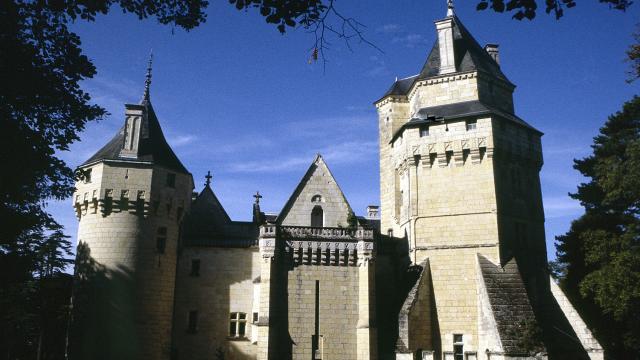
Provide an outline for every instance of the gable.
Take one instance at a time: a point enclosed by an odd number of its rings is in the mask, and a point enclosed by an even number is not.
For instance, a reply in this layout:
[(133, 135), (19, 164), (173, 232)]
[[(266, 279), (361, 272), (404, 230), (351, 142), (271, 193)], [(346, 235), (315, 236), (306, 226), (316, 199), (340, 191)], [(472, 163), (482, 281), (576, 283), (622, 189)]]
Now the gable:
[(303, 177), (281, 212), (276, 222), (281, 225), (290, 226), (312, 226), (311, 222), (312, 212), (319, 213), (318, 209), (321, 209), (322, 222), (324, 227), (349, 227), (348, 221), (349, 217), (353, 212), (345, 197), (328, 167), (321, 156), (317, 155), (315, 159)]

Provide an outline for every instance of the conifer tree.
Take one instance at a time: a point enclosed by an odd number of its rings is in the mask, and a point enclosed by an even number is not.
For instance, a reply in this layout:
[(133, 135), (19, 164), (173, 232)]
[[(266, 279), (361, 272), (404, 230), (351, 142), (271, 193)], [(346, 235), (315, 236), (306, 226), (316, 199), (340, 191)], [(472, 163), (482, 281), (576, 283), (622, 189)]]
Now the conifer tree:
[(611, 359), (640, 359), (640, 97), (636, 96), (624, 105), (621, 111), (611, 116), (594, 139), (592, 154), (575, 162), (574, 168), (590, 181), (578, 185), (577, 193), (569, 195), (579, 201), (585, 209), (585, 214), (573, 222), (569, 231), (556, 239), (561, 284), (586, 321), (594, 328), (595, 335), (602, 343)]

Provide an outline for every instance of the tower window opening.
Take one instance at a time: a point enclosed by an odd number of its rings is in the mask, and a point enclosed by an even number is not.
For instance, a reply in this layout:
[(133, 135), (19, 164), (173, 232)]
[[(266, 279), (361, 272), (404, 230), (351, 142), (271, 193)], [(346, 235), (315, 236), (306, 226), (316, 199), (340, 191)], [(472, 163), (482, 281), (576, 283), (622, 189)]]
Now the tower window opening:
[(477, 129), (477, 121), (475, 120), (470, 120), (466, 122), (466, 130), (468, 131), (472, 131)]
[(168, 173), (167, 175), (166, 182), (166, 186), (171, 188), (175, 188), (176, 176), (176, 174), (174, 173)]
[(195, 277), (199, 277), (200, 275), (200, 267), (201, 263), (200, 259), (192, 259), (191, 264), (190, 276)]
[(252, 321), (254, 324), (258, 323), (259, 315), (258, 317), (259, 313), (257, 312), (253, 312), (253, 317)]
[(463, 335), (461, 334), (454, 334), (453, 337), (453, 348), (454, 360), (464, 360), (464, 351)]
[(190, 333), (196, 333), (197, 331), (198, 317), (198, 311), (194, 310), (190, 310), (188, 316), (188, 321), (187, 332)]
[(246, 334), (246, 321), (247, 323), (246, 313), (240, 312), (231, 312), (230, 315), (229, 336), (231, 337), (244, 338)]
[(322, 208), (320, 205), (316, 205), (312, 210), (311, 215), (311, 227), (323, 227), (324, 225), (324, 213)]
[(167, 232), (167, 228), (165, 227), (159, 227), (157, 231), (156, 247), (159, 254), (164, 254), (165, 252), (166, 246)]
[(84, 171), (83, 170), (82, 174), (84, 178), (84, 183), (91, 183), (92, 178), (91, 177), (92, 173), (92, 169), (88, 169)]
[(420, 128), (420, 137), (425, 137), (429, 136), (429, 126), (424, 126)]

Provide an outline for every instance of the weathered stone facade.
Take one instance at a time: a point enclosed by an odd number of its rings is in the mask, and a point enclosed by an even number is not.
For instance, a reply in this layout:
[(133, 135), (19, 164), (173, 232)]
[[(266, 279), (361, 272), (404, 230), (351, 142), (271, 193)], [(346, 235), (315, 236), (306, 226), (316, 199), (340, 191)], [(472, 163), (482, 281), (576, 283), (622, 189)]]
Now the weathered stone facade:
[(368, 207), (368, 217), (357, 217), (321, 155), (317, 156), (278, 215), (265, 214), (260, 208), (260, 194), (256, 194), (252, 222), (232, 221), (213, 191), (210, 174), (201, 193), (193, 193), (193, 179), (166, 143), (149, 98), (150, 72), (142, 104), (126, 106), (125, 124), (118, 134), (80, 168), (86, 179), (77, 183), (74, 204), (80, 223), (73, 329), (70, 351), (71, 358), (138, 359), (374, 360), (379, 359), (495, 360), (500, 359), (603, 359), (601, 347), (547, 272), (543, 211), (539, 175), (542, 164), (541, 133), (515, 115), (512, 94), (515, 87), (499, 69), (497, 44), (481, 48), (450, 9), (446, 18), (435, 22), (438, 37), (420, 74), (398, 80), (375, 105), (379, 114), (381, 219), (375, 206)]

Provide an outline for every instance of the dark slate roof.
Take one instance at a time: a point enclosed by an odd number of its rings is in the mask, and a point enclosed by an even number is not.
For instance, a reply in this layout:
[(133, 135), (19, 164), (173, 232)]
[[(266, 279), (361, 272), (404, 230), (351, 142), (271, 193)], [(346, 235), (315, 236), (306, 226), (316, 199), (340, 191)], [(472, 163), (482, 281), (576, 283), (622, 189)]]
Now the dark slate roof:
[(479, 264), (500, 338), (505, 354), (510, 355), (518, 355), (527, 354), (528, 350), (524, 346), (522, 337), (525, 327), (534, 327), (538, 325), (515, 259), (510, 260), (503, 268), (494, 264), (483, 256), (478, 254)]
[(245, 247), (256, 245), (258, 234), (258, 226), (252, 222), (246, 222), (232, 221), (215, 195), (210, 186), (206, 186), (192, 204), (191, 210), (187, 215), (184, 222), (183, 237), (186, 246), (205, 246), (228, 247)]
[(542, 133), (522, 119), (517, 116), (495, 108), (479, 100), (469, 101), (449, 104), (423, 108), (418, 111), (416, 117), (405, 123), (395, 132), (391, 140), (392, 143), (406, 128), (412, 128), (438, 121), (447, 121), (461, 118), (476, 117), (486, 115), (495, 115), (508, 120), (516, 124), (535, 131), (540, 134)]
[(147, 114), (141, 124), (141, 130), (140, 143), (138, 149), (138, 157), (135, 159), (120, 157), (120, 152), (124, 143), (124, 125), (110, 141), (95, 154), (81, 165), (82, 166), (101, 161), (108, 160), (140, 162), (149, 162), (157, 165), (162, 166), (174, 171), (188, 174), (189, 173), (167, 143), (156, 115), (150, 101), (144, 101), (139, 105), (126, 104), (127, 107), (143, 107)]
[[(456, 72), (461, 72), (480, 71), (488, 74), (509, 84), (512, 84), (501, 70), (499, 65), (494, 60), (473, 37), (469, 31), (464, 26), (458, 17), (453, 16), (454, 52), (454, 56), (456, 63)], [(415, 81), (428, 78), (439, 76), (440, 64), (439, 43), (437, 38), (419, 74), (404, 79), (396, 80), (393, 84), (381, 99), (391, 95), (406, 95)]]

